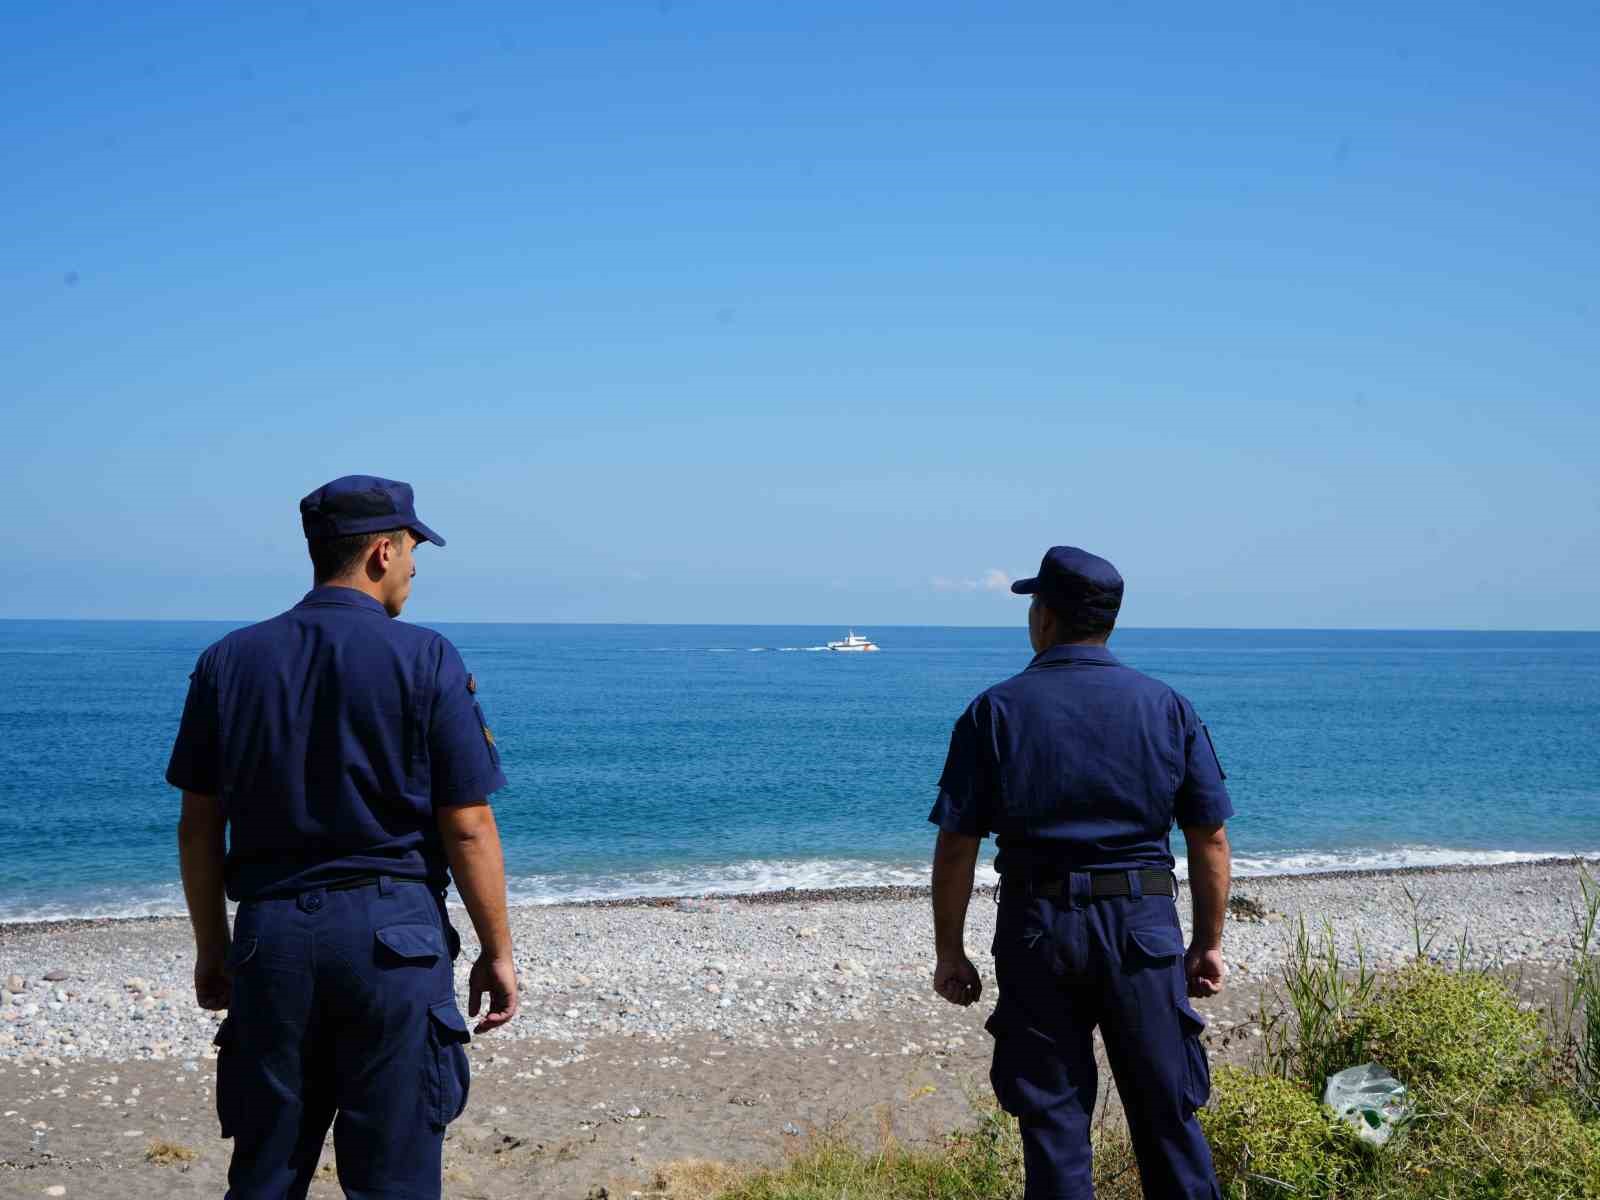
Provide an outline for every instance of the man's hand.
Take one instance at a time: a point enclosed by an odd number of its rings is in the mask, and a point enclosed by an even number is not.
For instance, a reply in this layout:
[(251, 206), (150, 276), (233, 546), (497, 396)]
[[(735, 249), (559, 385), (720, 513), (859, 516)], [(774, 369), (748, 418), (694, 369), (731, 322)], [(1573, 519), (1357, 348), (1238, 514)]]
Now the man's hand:
[(219, 1010), (230, 1007), (231, 983), (226, 972), (226, 960), (231, 940), (224, 897), (225, 817), (218, 797), (184, 791), (178, 830), (180, 871), (196, 944), (195, 989), (197, 1002), (202, 1009)]
[(980, 975), (965, 954), (952, 958), (940, 958), (936, 965), (933, 978), (933, 987), (935, 992), (949, 1002), (963, 1007), (971, 1005), (981, 997), (982, 987)]
[[(475, 962), (469, 975), (469, 1016), (477, 1018), (481, 1007), (485, 1007), (484, 1019), (474, 1028), (474, 1033), (479, 1034), (490, 1032), (506, 1024), (515, 1017), (519, 1007), (518, 985), (514, 965), (510, 960), (480, 956)], [(487, 1005), (482, 1004), (487, 994)]]
[(941, 831), (937, 840), (932, 862), (932, 894), (935, 936), (936, 965), (933, 978), (934, 991), (950, 1003), (967, 1007), (977, 1000), (982, 991), (981, 978), (964, 951), (964, 925), (973, 883), (980, 838)]
[(1219, 949), (1207, 949), (1192, 943), (1185, 956), (1185, 967), (1188, 995), (1193, 998), (1216, 996), (1222, 990), (1226, 969)]
[(485, 1016), (474, 1032), (487, 1033), (509, 1022), (518, 1011), (519, 999), (508, 918), (502, 847), (491, 807), (482, 802), (438, 809), (437, 822), (447, 859), (482, 949), (469, 975), (469, 1015), (476, 1018), (487, 994)]
[(1225, 970), (1220, 952), (1231, 879), (1231, 851), (1224, 826), (1211, 826), (1185, 826), (1183, 830), (1187, 847), (1190, 888), (1193, 900), (1193, 927), (1191, 944), (1184, 958), (1189, 997), (1216, 996), (1222, 989)]
[(194, 973), (195, 994), (199, 1007), (208, 1010), (223, 1010), (229, 1008), (231, 1000), (231, 980), (226, 971), (226, 948), (219, 951), (203, 951), (198, 953)]

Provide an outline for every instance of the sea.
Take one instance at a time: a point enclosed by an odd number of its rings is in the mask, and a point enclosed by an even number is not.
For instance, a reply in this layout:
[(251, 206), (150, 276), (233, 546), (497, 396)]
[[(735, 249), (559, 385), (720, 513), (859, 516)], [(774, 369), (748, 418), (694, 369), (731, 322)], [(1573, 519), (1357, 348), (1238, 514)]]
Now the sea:
[[(1026, 666), (1031, 654), (1022, 628), (871, 627), (881, 653), (831, 654), (824, 644), (846, 632), (835, 627), (441, 624), (474, 672), (510, 785), (494, 796), (514, 901), (534, 902), (926, 883), (934, 830), (927, 822), (952, 723), (975, 693)], [(1111, 647), (1124, 661), (1187, 694), (1211, 729), (1238, 813), (1229, 826), (1239, 875), (1514, 861), (1600, 852), (1600, 633), (1128, 630), (1115, 633)], [(162, 779), (195, 656), (234, 625), (225, 623), (11, 621), (0, 621), (0, 922), (182, 912), (174, 836), (180, 798)]]

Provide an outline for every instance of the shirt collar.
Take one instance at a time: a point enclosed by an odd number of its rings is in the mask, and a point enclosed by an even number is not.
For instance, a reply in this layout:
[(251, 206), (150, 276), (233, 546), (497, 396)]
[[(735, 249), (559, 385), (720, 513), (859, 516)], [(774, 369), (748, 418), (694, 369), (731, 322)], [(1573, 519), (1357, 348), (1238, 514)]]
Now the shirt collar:
[(379, 601), (357, 589), (339, 585), (323, 585), (312, 588), (295, 607), (324, 606), (345, 606), (368, 609), (388, 617), (388, 612)]
[(1105, 645), (1070, 644), (1053, 646), (1036, 655), (1029, 665), (1029, 669), (1071, 664), (1121, 665), (1120, 661)]

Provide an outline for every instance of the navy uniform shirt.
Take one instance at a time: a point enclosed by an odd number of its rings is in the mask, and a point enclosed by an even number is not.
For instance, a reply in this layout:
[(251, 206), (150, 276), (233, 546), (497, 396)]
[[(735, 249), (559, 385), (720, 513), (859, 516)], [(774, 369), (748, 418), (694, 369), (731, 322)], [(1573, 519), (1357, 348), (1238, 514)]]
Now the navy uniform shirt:
[(1038, 655), (1024, 671), (979, 695), (956, 722), (931, 821), (946, 831), (973, 836), (997, 835), (997, 869), (1060, 871), (1174, 867), (1169, 841), (1171, 826), (1217, 826), (1234, 812), (1209, 735), (1186, 699), (1161, 682), (1125, 666), (1103, 645), (1055, 646)]
[(440, 807), (478, 802), (507, 782), (461, 657), (449, 641), (436, 632), (391, 619), (380, 602), (351, 587), (317, 587), (289, 612), (229, 634), (202, 653), (194, 672), (166, 778), (177, 789), (218, 796), (230, 829), (225, 875), (228, 896), (236, 901), (296, 891), (375, 873), (429, 880), (441, 889), (449, 879), (435, 820)]

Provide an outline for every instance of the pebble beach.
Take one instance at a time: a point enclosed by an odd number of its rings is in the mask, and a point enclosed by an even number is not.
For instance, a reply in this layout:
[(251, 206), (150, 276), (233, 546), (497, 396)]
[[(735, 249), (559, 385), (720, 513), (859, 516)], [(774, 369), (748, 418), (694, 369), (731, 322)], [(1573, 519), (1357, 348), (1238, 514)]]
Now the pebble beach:
[[(485, 1160), (544, 1180), (552, 1195), (574, 1194), (609, 1178), (620, 1196), (648, 1185), (651, 1164), (689, 1156), (769, 1160), (802, 1134), (873, 1111), (896, 1122), (901, 1136), (930, 1137), (959, 1123), (986, 1084), (988, 994), (969, 1010), (950, 1007), (930, 994), (931, 922), (926, 888), (883, 888), (516, 908), (512, 918), (524, 1007), (511, 1027), (473, 1042), (474, 1100), (447, 1147), (456, 1170), (475, 1180)], [(216, 1015), (196, 1008), (191, 988), (192, 949), (186, 921), (163, 918), (0, 926), (0, 1194), (97, 1194), (88, 1184), (110, 1188), (106, 1167), (167, 1171), (186, 1180), (219, 1179), (226, 1151), (210, 1114)], [(1571, 953), (1582, 864), (1571, 859), (1512, 865), (1238, 879), (1223, 951), (1231, 974), (1224, 995), (1205, 1004), (1214, 1046), (1248, 1044), (1247, 1015), (1286, 954), (1297, 923), (1330, 924), (1342, 956), (1392, 968), (1414, 956), (1419, 932), (1435, 956), (1515, 969), (1534, 994), (1557, 987)], [(986, 980), (992, 980), (993, 896), (981, 891), (969, 910), (967, 948)], [(474, 948), (464, 914), (455, 914), (467, 944), (456, 968), (460, 995)], [(195, 1157), (161, 1164), (149, 1146), (168, 1139)], [(460, 1194), (501, 1195), (481, 1181)], [(1187, 927), (1188, 894), (1178, 905)]]

